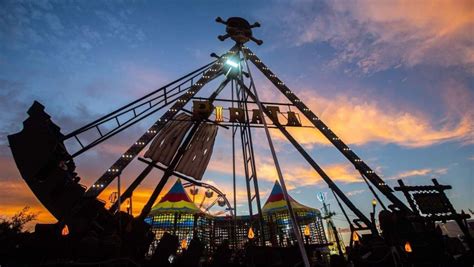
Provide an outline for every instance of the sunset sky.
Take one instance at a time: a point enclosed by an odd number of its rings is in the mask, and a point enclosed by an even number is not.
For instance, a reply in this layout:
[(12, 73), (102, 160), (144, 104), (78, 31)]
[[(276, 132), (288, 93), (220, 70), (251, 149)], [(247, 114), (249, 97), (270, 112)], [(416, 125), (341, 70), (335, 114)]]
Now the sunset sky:
[[(392, 187), (400, 177), (408, 184), (430, 184), (433, 177), (454, 187), (447, 193), (458, 210), (474, 209), (474, 74), (474, 1), (365, 1), (64, 1), (0, 1), (0, 216), (10, 216), (27, 204), (40, 213), (38, 222), (55, 222), (54, 218), (39, 203), (19, 175), (5, 137), (20, 130), (28, 108), (34, 100), (40, 101), (57, 124), (67, 133), (211, 61), (210, 53), (224, 54), (234, 43), (230, 41), (220, 42), (216, 36), (224, 33), (224, 25), (213, 22), (216, 17), (242, 16), (252, 22), (259, 21), (263, 27), (254, 30), (254, 35), (265, 42), (261, 47), (249, 42), (249, 47), (349, 146)], [(293, 129), (291, 131), (329, 175), (361, 210), (368, 214), (373, 197), (351, 164), (314, 129)], [(291, 195), (305, 205), (320, 208), (321, 204), (316, 198), (317, 191), (329, 192), (325, 183), (281, 135), (271, 131)], [(159, 116), (159, 114), (129, 129), (76, 159), (76, 164), (84, 186), (90, 186)], [(219, 129), (215, 150), (203, 180), (217, 186), (232, 200), (232, 187), (230, 131)], [(256, 146), (258, 174), (262, 201), (266, 199), (277, 176), (263, 131), (257, 128), (253, 133)], [(161, 172), (152, 173), (134, 195), (134, 213), (138, 214), (147, 197), (160, 178)], [(264, 78), (253, 69), (261, 99), (275, 101), (285, 101)], [(243, 171), (239, 169), (238, 214), (248, 213)], [(124, 189), (145, 165), (135, 161), (123, 175)], [(338, 214), (335, 218), (339, 228), (347, 227), (333, 198), (330, 194), (328, 201)], [(116, 187), (111, 187), (100, 197), (105, 200)]]

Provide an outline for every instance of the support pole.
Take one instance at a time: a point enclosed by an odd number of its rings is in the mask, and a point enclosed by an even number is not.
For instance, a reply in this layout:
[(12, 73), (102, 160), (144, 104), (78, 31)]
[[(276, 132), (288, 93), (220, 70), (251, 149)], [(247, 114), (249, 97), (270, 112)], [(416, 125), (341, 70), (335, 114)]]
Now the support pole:
[(333, 189), (332, 192), (335, 198), (337, 203), (349, 225), (349, 226), (352, 230), (353, 226), (352, 223), (349, 218), (344, 208), (340, 202), (337, 196), (334, 191)]
[[(248, 106), (248, 96), (245, 90), (243, 90), (239, 87), (236, 87), (236, 95), (238, 98), (238, 107), (243, 109), (245, 120), (239, 123), (242, 151), (243, 163), (244, 167), (249, 209), (249, 214), (253, 224), (253, 199), (256, 203), (258, 222), (258, 240), (263, 247), (265, 245), (264, 224), (263, 214), (261, 208), (260, 194), (258, 184), (258, 178), (253, 147), (252, 134), (250, 126), (250, 118)], [(241, 68), (239, 66), (239, 74), (235, 80), (242, 81), (243, 79)], [(252, 197), (252, 183), (253, 185), (253, 191), (254, 195)]]
[[(260, 111), (267, 139), (278, 176), (279, 181), (280, 183), (290, 216), (294, 233), (297, 239), (299, 248), (303, 261), (305, 267), (309, 267), (310, 265), (308, 257), (305, 249), (303, 240), (299, 226), (297, 222), (297, 219), (291, 204), (290, 198), (288, 194), (286, 186), (282, 173), (280, 166), (274, 147), (270, 133), (268, 129), (267, 124), (264, 118), (263, 110), (263, 106), (259, 100), (257, 91), (254, 85), (253, 87), (255, 96), (254, 99)], [(251, 80), (252, 84), (253, 84), (253, 80)], [(246, 89), (249, 89), (244, 85)], [(240, 83), (243, 84), (243, 82)]]
[[(149, 199), (143, 208), (139, 216), (139, 219), (144, 219), (149, 213), (154, 203), (171, 175), (173, 175), (175, 169), (184, 154), (194, 135), (198, 129), (202, 121), (196, 121), (192, 128), (183, 142), (179, 148), (176, 154), (166, 170), (157, 186), (156, 186)], [(210, 98), (211, 104), (218, 95), (224, 88), (231, 79), (226, 78), (218, 87), (213, 93)]]
[(143, 208), (139, 216), (139, 219), (144, 219), (150, 212), (153, 205), (169, 178), (173, 173), (175, 168), (179, 162), (187, 147), (191, 141), (194, 134), (199, 128), (200, 122), (195, 122), (192, 129), (191, 129), (183, 143), (179, 148), (177, 153), (168, 167), (157, 186), (155, 188), (147, 202)]
[[(371, 222), (347, 197), (324, 171), (312, 158), (288, 131), (277, 121), (273, 120), (270, 112), (262, 104), (261, 110), (266, 114), (268, 118), (272, 119), (272, 121), (277, 127), (284, 136), (290, 141), (297, 150), (306, 160), (318, 173), (321, 177), (328, 185), (338, 196), (355, 214), (367, 227), (371, 228)], [(245, 84), (241, 83), (241, 86), (248, 92), (250, 97), (255, 101), (256, 97), (249, 89)]]
[(130, 209), (130, 215), (134, 216), (133, 215), (133, 191), (132, 194), (131, 194), (129, 199)]
[(333, 232), (335, 239), (338, 251), (340, 256), (343, 256), (343, 253), (342, 248), (340, 244), (340, 240), (338, 234), (338, 232), (331, 218), (334, 214), (335, 213), (330, 212), (330, 211), (325, 201), (323, 199), (322, 204), (323, 202), (323, 207), (325, 214), (327, 222), (328, 228), (328, 232), (331, 231)]
[(339, 238), (339, 234), (334, 224), (334, 223), (331, 222), (331, 224), (332, 230), (335, 236), (336, 241), (338, 250), (340, 256), (344, 256), (344, 254), (342, 250), (341, 243)]
[(400, 209), (410, 213), (412, 212), (404, 203), (393, 194), (393, 190), (365, 163), (332, 131), (293, 93), (290, 90), (262, 61), (247, 47), (243, 47), (241, 50), (247, 59), (251, 61), (282, 94), (288, 98), (291, 102), (330, 142), (355, 166), (355, 168), (364, 173), (367, 178), (380, 192), (384, 194), (386, 198), (394, 204)]
[(117, 190), (118, 196), (117, 200), (118, 204), (118, 210), (119, 228), (119, 232), (121, 235), (122, 231), (122, 227), (120, 210), (121, 204), (121, 174), (119, 173), (117, 177)]
[[(234, 208), (233, 217), (233, 233), (232, 237), (234, 245), (234, 249), (238, 248), (237, 247), (237, 236), (236, 238), (237, 220), (236, 222), (237, 217), (236, 188), (236, 169), (235, 148), (235, 136), (237, 129), (234, 122), (232, 122), (232, 128), (231, 132), (232, 138), (232, 153), (233, 175), (233, 210)], [(231, 89), (232, 107), (234, 107), (234, 98), (235, 90), (234, 83), (235, 83), (232, 79), (231, 84)]]
[[(154, 167), (150, 165), (143, 170), (126, 190), (123, 195), (119, 196), (120, 202), (122, 202), (129, 198), (131, 199), (133, 192), (140, 184), (146, 177), (151, 171)], [(114, 203), (114, 204), (109, 210), (113, 213), (115, 213), (118, 209), (117, 204), (119, 203)], [(155, 163), (157, 162), (152, 162)]]
[(360, 172), (361, 176), (365, 182), (371, 192), (378, 202), (384, 210), (387, 210), (386, 206), (384, 204), (369, 182), (368, 182), (366, 177), (365, 176), (362, 172)]

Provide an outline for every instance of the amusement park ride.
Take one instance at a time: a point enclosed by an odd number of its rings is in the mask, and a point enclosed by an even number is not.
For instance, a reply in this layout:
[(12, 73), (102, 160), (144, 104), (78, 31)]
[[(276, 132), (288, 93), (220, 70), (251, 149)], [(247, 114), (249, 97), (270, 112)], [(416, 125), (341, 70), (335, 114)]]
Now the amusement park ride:
[[(60, 232), (66, 225), (70, 235), (79, 239), (92, 229), (104, 236), (117, 226), (117, 217), (127, 228), (119, 236), (128, 248), (129, 257), (140, 258), (150, 241), (147, 232), (148, 226), (144, 221), (170, 177), (175, 176), (185, 180), (186, 188), (202, 187), (213, 190), (218, 198), (218, 204), (226, 207), (231, 217), (235, 215), (236, 159), (236, 139), (240, 137), (250, 217), (258, 220), (260, 230), (255, 228), (257, 244), (264, 245), (261, 204), (252, 134), (252, 129), (259, 128), (264, 130), (288, 208), (293, 229), (297, 229), (297, 219), (292, 209), (285, 182), (269, 130), (278, 129), (326, 183), (346, 216), (353, 237), (359, 239), (358, 231), (370, 232), (358, 240), (351, 239), (352, 247), (348, 250), (349, 258), (360, 263), (379, 260), (380, 251), (390, 251), (393, 267), (402, 262), (427, 261), (426, 252), (434, 248), (423, 241), (430, 240), (435, 242), (433, 221), (453, 219), (459, 223), (465, 234), (466, 243), (472, 248), (472, 242), (462, 220), (469, 216), (455, 212), (444, 197), (436, 211), (437, 217), (423, 216), (416, 210), (416, 204), (408, 206), (395, 195), (393, 190), (299, 98), (245, 44), (250, 40), (261, 46), (262, 41), (253, 37), (252, 28), (260, 27), (259, 23), (249, 24), (245, 19), (233, 17), (225, 21), (218, 17), (216, 21), (226, 25), (226, 34), (218, 37), (221, 42), (229, 38), (236, 42), (228, 52), (220, 56), (213, 54), (214, 61), (70, 133), (64, 135), (44, 110), (44, 106), (36, 101), (30, 108), (22, 131), (9, 136), (11, 149), (21, 175), (38, 199), (59, 221), (50, 231)], [(320, 131), (329, 141), (357, 170), (382, 208), (379, 218), (381, 231), (376, 224), (373, 213), (370, 218), (361, 212), (323, 169), (287, 129), (288, 127), (311, 127)], [(150, 128), (129, 147), (127, 151), (102, 174), (93, 185), (87, 188), (80, 184), (78, 175), (75, 171), (74, 159), (142, 120), (166, 110)], [(209, 161), (218, 128), (232, 130), (234, 200), (232, 205), (218, 189), (200, 181)], [(120, 214), (120, 205), (130, 199), (133, 193), (153, 169), (163, 170), (163, 174), (139, 215), (134, 218)], [(136, 157), (147, 166), (136, 177), (123, 193), (119, 192), (114, 205), (107, 209), (98, 197), (114, 180), (119, 179), (123, 171)], [(250, 68), (251, 62), (289, 102), (283, 103), (261, 102)], [(209, 97), (196, 96), (205, 85), (220, 78), (224, 78)], [(302, 260), (305, 266), (310, 266), (301, 232), (295, 231)], [(415, 256), (395, 256), (409, 239)], [(219, 94), (229, 86), (231, 90), (231, 99), (218, 98)], [(72, 152), (65, 146), (65, 142), (77, 141), (79, 149)], [(428, 198), (439, 200), (443, 195), (442, 190), (437, 193), (429, 193)], [(417, 206), (430, 205), (422, 191), (417, 197), (426, 201)], [(346, 213), (346, 207), (357, 217), (350, 221)], [(297, 109), (304, 118), (305, 126), (302, 119), (289, 108)], [(229, 120), (224, 122), (224, 110), (228, 110)], [(214, 103), (231, 104), (227, 109)], [(148, 147), (143, 159), (139, 154)], [(434, 185), (438, 189), (448, 189), (440, 185)], [(406, 195), (410, 189), (401, 188)], [(164, 131), (173, 138), (165, 138)], [(214, 113), (215, 119), (209, 117)], [(368, 264), (360, 266), (376, 266)]]

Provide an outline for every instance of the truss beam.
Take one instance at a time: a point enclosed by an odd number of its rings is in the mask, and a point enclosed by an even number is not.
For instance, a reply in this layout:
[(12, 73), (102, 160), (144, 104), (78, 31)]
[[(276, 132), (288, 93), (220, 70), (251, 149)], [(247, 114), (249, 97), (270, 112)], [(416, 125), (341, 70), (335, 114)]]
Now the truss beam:
[[(150, 163), (137, 177), (129, 186), (123, 194), (119, 196), (120, 202), (120, 203), (124, 203), (126, 199), (132, 197), (134, 191), (141, 183), (151, 171), (153, 167)], [(117, 212), (119, 208), (117, 202), (108, 210), (113, 213)]]
[[(291, 200), (288, 194), (286, 186), (276, 153), (274, 148), (272, 139), (265, 120), (264, 118), (263, 121), (265, 132), (272, 156), (274, 163), (282, 189), (284, 198), (286, 202), (287, 208), (291, 219), (293, 231), (296, 237), (298, 242), (298, 246), (303, 260), (304, 266), (308, 267), (310, 266), (308, 257), (303, 241), (301, 230), (298, 224), (296, 215), (292, 207)], [(257, 104), (260, 110), (261, 115), (263, 118), (263, 105), (259, 100), (257, 91), (252, 77), (250, 74), (250, 70), (246, 60), (245, 60), (249, 74), (252, 87), (254, 91), (254, 95), (251, 96), (252, 98)], [(251, 92), (240, 79), (238, 82), (250, 96)], [(266, 116), (270, 116), (269, 112)], [(272, 117), (272, 121), (276, 122)], [(261, 215), (261, 211), (259, 211), (260, 217)]]
[[(264, 245), (265, 241), (264, 235), (263, 216), (261, 208), (261, 204), (255, 160), (255, 154), (254, 154), (252, 137), (250, 125), (250, 118), (247, 105), (248, 97), (246, 91), (241, 88), (238, 83), (235, 89), (237, 101), (237, 107), (244, 110), (245, 122), (236, 124), (236, 128), (238, 128), (240, 133), (244, 168), (245, 174), (247, 194), (250, 218), (253, 218), (253, 201), (255, 200), (258, 215), (259, 231), (260, 231), (259, 238), (261, 245)], [(239, 76), (236, 80), (240, 82), (243, 76)]]
[[(263, 104), (261, 107), (262, 111), (268, 116), (277, 127), (280, 131), (296, 149), (316, 171), (321, 177), (328, 185), (339, 197), (356, 215), (364, 224), (368, 227), (372, 225), (371, 221), (355, 206), (339, 188), (332, 180), (316, 162), (312, 158), (306, 151), (282, 125), (278, 122), (273, 120), (269, 111)], [(255, 101), (256, 99), (255, 95), (251, 92), (247, 86), (240, 81), (240, 86), (245, 89), (248, 95)]]
[[(294, 104), (290, 103), (274, 102), (262, 102), (264, 101), (260, 102), (265, 105), (285, 106), (291, 107), (295, 107)], [(215, 102), (225, 102), (238, 104), (238, 100), (227, 99), (221, 98), (217, 98), (216, 97)], [(193, 99), (200, 100), (209, 100), (209, 98), (199, 97), (193, 97)], [(252, 101), (247, 101), (248, 104), (257, 104), (256, 102)]]
[(166, 170), (165, 170), (163, 175), (158, 184), (155, 188), (141, 212), (138, 218), (141, 219), (145, 219), (148, 215), (151, 210), (153, 205), (169, 178), (173, 174), (175, 170), (174, 170), (185, 151), (187, 147), (191, 141), (193, 136), (198, 129), (200, 125), (199, 121), (195, 122), (190, 131), (178, 150), (175, 156)]
[[(152, 193), (147, 202), (143, 208), (139, 216), (140, 219), (144, 219), (149, 213), (153, 205), (169, 178), (174, 172), (192, 139), (202, 122), (201, 120), (197, 120), (192, 127), (187, 136), (180, 146), (176, 154), (164, 173), (160, 181)], [(222, 91), (230, 80), (226, 76), (226, 78), (213, 93), (211, 96), (211, 104), (213, 99)]]
[(199, 92), (204, 85), (216, 77), (217, 75), (222, 73), (223, 64), (228, 57), (234, 54), (238, 51), (238, 46), (234, 46), (231, 50), (224, 55), (207, 69), (200, 78), (186, 93), (176, 100), (170, 109), (162, 115), (160, 119), (147, 130), (145, 134), (140, 137), (100, 178), (92, 185), (86, 193), (86, 197), (97, 197), (117, 176), (143, 149), (156, 135), (163, 127), (166, 122), (174, 117), (190, 100), (193, 97)]
[[(154, 91), (116, 110), (78, 129), (66, 135), (63, 140), (73, 138), (77, 141), (81, 148), (71, 155), (72, 158), (76, 157), (100, 143), (119, 133), (177, 100), (184, 92), (189, 90), (194, 84), (194, 80), (199, 76), (204, 74), (215, 62), (214, 61)], [(96, 130), (99, 135), (95, 140), (91, 141), (84, 145), (84, 140), (80, 141), (80, 135), (91, 130)], [(108, 129), (105, 133), (106, 124), (115, 123), (112, 129)]]
[(252, 62), (282, 94), (286, 96), (288, 100), (298, 108), (306, 117), (330, 142), (354, 165), (356, 169), (363, 173), (367, 178), (378, 190), (384, 194), (386, 198), (398, 207), (399, 209), (411, 212), (409, 208), (399, 199), (392, 193), (393, 191), (379, 176), (348, 147), (335, 133), (330, 130), (328, 126), (321, 121), (283, 82), (248, 48), (244, 46), (242, 50), (246, 58)]
[[(193, 179), (189, 177), (175, 171), (173, 171), (172, 175), (184, 180), (192, 184), (199, 186), (203, 186), (203, 183), (199, 181)], [(158, 169), (162, 171), (166, 171), (167, 169), (168, 168), (159, 165), (155, 162), (147, 160), (143, 158), (139, 157), (138, 160), (154, 168)]]

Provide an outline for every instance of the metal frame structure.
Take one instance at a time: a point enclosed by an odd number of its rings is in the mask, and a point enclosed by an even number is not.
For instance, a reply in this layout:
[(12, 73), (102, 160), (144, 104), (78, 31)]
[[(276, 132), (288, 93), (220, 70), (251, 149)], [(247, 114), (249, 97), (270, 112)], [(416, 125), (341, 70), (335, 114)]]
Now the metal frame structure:
[(328, 234), (327, 235), (328, 241), (332, 243), (332, 249), (337, 248), (339, 255), (344, 255), (345, 247), (344, 243), (342, 239), (342, 238), (337, 230), (332, 218), (335, 214), (335, 212), (330, 211), (330, 205), (326, 203), (326, 194), (321, 192), (320, 191), (317, 195), (318, 200), (323, 204), (323, 211), (324, 213), (323, 218), (325, 219), (326, 223), (326, 229)]
[[(245, 110), (245, 122), (239, 123), (237, 127), (240, 131), (241, 143), (244, 166), (247, 193), (249, 212), (250, 218), (253, 219), (253, 205), (254, 199), (256, 205), (259, 230), (260, 234), (257, 232), (257, 237), (261, 245), (265, 244), (265, 239), (263, 221), (263, 214), (262, 214), (260, 197), (254, 152), (253, 147), (252, 135), (250, 127), (250, 118), (248, 110), (248, 95), (237, 85), (235, 91), (238, 102), (238, 107)], [(241, 71), (237, 79), (241, 80), (243, 79)]]
[[(192, 190), (197, 190), (196, 186), (207, 190), (200, 203), (198, 207), (205, 212), (210, 215), (210, 209), (217, 204), (220, 206), (222, 205), (219, 202), (220, 198), (222, 200), (223, 208), (225, 205), (225, 211), (229, 213), (230, 217), (234, 215), (234, 209), (224, 193), (214, 186), (206, 183), (200, 182), (197, 184), (193, 182), (188, 182), (183, 184), (184, 189), (191, 188), (190, 192), (193, 196), (193, 202), (195, 202), (194, 198), (197, 192), (193, 194)], [(216, 193), (215, 199), (209, 205), (205, 205), (204, 201), (208, 198), (212, 198), (214, 193)], [(208, 192), (210, 192), (213, 194), (211, 196), (207, 196)], [(221, 215), (223, 214), (218, 214)]]
[(415, 219), (431, 222), (453, 220), (457, 223), (459, 229), (463, 232), (466, 242), (472, 252), (474, 249), (474, 242), (465, 221), (463, 221), (471, 217), (467, 214), (463, 212), (461, 214), (457, 213), (451, 202), (446, 195), (444, 191), (453, 188), (449, 185), (441, 185), (436, 179), (432, 179), (433, 185), (415, 186), (406, 186), (400, 178), (397, 182), (398, 182), (400, 186), (393, 188), (397, 191), (403, 192), (411, 208), (416, 215)]
[[(221, 18), (217, 21), (227, 25), (227, 35), (221, 36), (223, 41), (228, 36), (237, 43), (227, 52), (214, 61), (92, 122), (64, 136), (62, 141), (76, 140), (81, 148), (70, 156), (70, 161), (81, 154), (145, 118), (169, 106), (168, 110), (115, 162), (107, 170), (85, 193), (81, 199), (72, 207), (69, 215), (59, 219), (61, 224), (65, 224), (73, 215), (83, 208), (90, 199), (95, 199), (115, 178), (119, 177), (122, 172), (157, 135), (163, 128), (165, 124), (171, 120), (180, 112), (188, 112), (184, 107), (193, 99), (198, 99), (196, 96), (207, 83), (221, 76), (226, 78), (208, 99), (211, 103), (215, 101), (230, 102), (245, 111), (245, 122), (222, 124), (221, 127), (231, 126), (232, 130), (233, 160), (234, 210), (236, 206), (235, 191), (236, 181), (235, 168), (235, 141), (236, 133), (240, 134), (249, 206), (250, 218), (257, 218), (260, 230), (260, 243), (264, 245), (263, 222), (251, 128), (264, 128), (281, 187), (288, 205), (288, 210), (294, 230), (298, 228), (295, 214), (291, 205), (283, 176), (268, 128), (278, 129), (326, 183), (333, 192), (356, 216), (355, 227), (349, 222), (352, 230), (369, 229), (377, 236), (377, 231), (373, 224), (349, 199), (330, 177), (315, 161), (311, 156), (287, 130), (288, 125), (282, 125), (268, 107), (279, 103), (263, 102), (258, 98), (258, 91), (253, 80), (249, 63), (253, 64), (290, 102), (281, 105), (297, 108), (315, 128), (319, 130), (354, 166), (358, 170), (377, 199), (382, 203), (375, 190), (379, 191), (393, 204), (391, 208), (402, 210), (408, 213), (412, 212), (404, 203), (393, 194), (393, 190), (363, 161), (284, 84), (244, 43), (252, 39), (261, 45), (261, 41), (254, 38), (250, 29), (259, 26), (258, 22), (252, 25), (240, 18), (229, 18), (225, 23)], [(118, 209), (118, 205), (126, 200), (155, 167), (165, 172), (137, 219), (141, 220), (146, 217), (168, 179), (172, 175), (179, 176), (175, 169), (194, 134), (202, 123), (215, 123), (206, 118), (202, 118), (195, 121), (168, 167), (160, 167), (156, 162), (139, 159), (147, 165), (119, 198), (116, 204), (109, 210), (114, 214)], [(257, 105), (262, 122), (260, 126), (249, 124), (248, 104)], [(309, 266), (300, 230), (295, 232), (304, 265)], [(217, 99), (218, 95), (229, 82), (232, 88), (232, 99)], [(85, 143), (84, 139), (80, 140), (80, 135), (92, 131), (98, 132), (98, 137)], [(227, 65), (229, 59), (236, 60), (238, 66), (233, 69)], [(111, 123), (116, 124), (109, 131), (105, 132), (105, 126)], [(186, 177), (188, 182), (195, 183), (200, 182)], [(254, 214), (253, 204), (254, 200), (258, 214)]]

